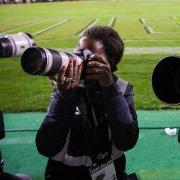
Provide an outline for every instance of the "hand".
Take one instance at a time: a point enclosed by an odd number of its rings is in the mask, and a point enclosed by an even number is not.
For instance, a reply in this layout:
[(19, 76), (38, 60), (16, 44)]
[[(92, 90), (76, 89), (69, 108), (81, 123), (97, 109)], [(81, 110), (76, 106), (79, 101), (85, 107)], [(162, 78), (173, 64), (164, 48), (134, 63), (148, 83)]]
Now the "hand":
[(66, 70), (66, 67), (62, 67), (59, 73), (58, 74), (57, 78), (56, 78), (53, 76), (50, 77), (51, 83), (52, 85), (56, 87), (60, 90), (67, 90), (71, 89), (76, 88), (79, 86), (81, 72), (82, 70), (82, 64), (78, 65), (77, 64), (75, 60), (71, 59), (67, 68)]
[(98, 81), (100, 85), (105, 87), (110, 86), (113, 82), (112, 74), (110, 65), (105, 57), (95, 54), (90, 58), (90, 62), (88, 63), (88, 67), (86, 72), (87, 72), (86, 78), (89, 79), (91, 79), (98, 80)]

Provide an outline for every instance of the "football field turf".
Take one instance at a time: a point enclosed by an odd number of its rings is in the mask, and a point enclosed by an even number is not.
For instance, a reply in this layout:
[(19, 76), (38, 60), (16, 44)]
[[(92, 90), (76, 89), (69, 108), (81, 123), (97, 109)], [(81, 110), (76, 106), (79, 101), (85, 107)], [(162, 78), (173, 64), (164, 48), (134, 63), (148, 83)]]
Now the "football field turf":
[[(151, 85), (151, 76), (154, 68), (159, 59), (168, 55), (179, 55), (180, 41), (180, 1), (176, 0), (171, 1), (167, 0), (122, 0), (118, 1), (89, 1), (49, 3), (18, 4), (14, 5), (0, 5), (0, 34), (13, 34), (19, 32), (26, 32), (31, 33), (34, 37), (38, 46), (65, 50), (71, 48), (75, 47), (84, 30), (93, 25), (105, 25), (110, 26), (117, 30), (124, 41), (126, 48), (131, 50), (131, 54), (126, 54), (118, 68), (117, 75), (122, 77), (134, 84), (135, 100), (137, 109), (150, 109), (171, 108), (159, 102), (153, 93)], [(45, 111), (51, 90), (51, 86), (48, 81), (48, 78), (42, 77), (33, 77), (28, 75), (23, 72), (20, 63), (20, 58), (0, 59), (0, 75), (1, 79), (0, 94), (0, 108), (4, 111), (8, 112), (23, 111)], [(146, 48), (152, 48), (149, 54)], [(141, 48), (138, 55), (138, 48)], [(161, 49), (165, 51), (157, 51)]]
[(85, 29), (93, 25), (106, 25), (111, 26), (116, 29), (125, 41), (126, 46), (180, 46), (180, 2), (177, 0), (170, 1), (166, 0), (151, 0), (153, 1), (145, 0), (123, 0), (121, 1), (90, 1), (70, 2), (35, 4), (28, 4), (10, 5), (0, 6), (0, 33), (4, 34), (21, 32), (20, 31), (32, 33), (37, 41), (37, 44), (41, 46), (51, 47), (74, 47), (79, 37)]

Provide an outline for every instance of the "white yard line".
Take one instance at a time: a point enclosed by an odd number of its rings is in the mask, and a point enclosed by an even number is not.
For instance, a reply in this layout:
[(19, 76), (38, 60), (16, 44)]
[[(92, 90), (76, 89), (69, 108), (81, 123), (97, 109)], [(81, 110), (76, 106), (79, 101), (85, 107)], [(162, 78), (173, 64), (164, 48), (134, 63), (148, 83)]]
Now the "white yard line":
[[(171, 54), (175, 55), (179, 54), (180, 56), (180, 47), (128, 47), (126, 48), (125, 49), (125, 55), (136, 54)], [(68, 52), (73, 52), (73, 48), (53, 48), (51, 49), (55, 49), (59, 51)]]
[(155, 32), (150, 26), (146, 26), (144, 27), (147, 33), (151, 34), (155, 34)]
[(126, 39), (123, 41), (130, 42), (137, 42), (135, 41), (140, 42), (138, 41), (143, 42), (141, 41), (146, 42), (158, 42), (156, 41), (161, 42), (179, 42), (180, 40), (179, 38), (179, 40), (177, 39)]
[(114, 15), (109, 22), (108, 25), (109, 27), (113, 27), (115, 23), (116, 19), (116, 17)]
[(180, 30), (179, 32), (154, 32), (154, 34), (180, 34)]
[(99, 20), (99, 18), (98, 18), (93, 21), (93, 22), (80, 32), (78, 32), (80, 33), (76, 35), (82, 36), (85, 31), (89, 28), (95, 25), (96, 25)]
[[(156, 41), (161, 42), (179, 42), (180, 40), (179, 38), (179, 40), (177, 39), (123, 39), (123, 41), (128, 42), (143, 42), (141, 41), (146, 42), (158, 42)], [(80, 36), (74, 35), (73, 36), (59, 37), (59, 38), (57, 37), (56, 39), (52, 38), (46, 39), (37, 40), (36, 42), (48, 42), (53, 40), (55, 41), (59, 40), (63, 40), (72, 38), (76, 38)]]
[(73, 35), (76, 36), (81, 36), (79, 35), (87, 29), (87, 27), (91, 26), (91, 24), (92, 24), (97, 20), (95, 19), (92, 20), (86, 24), (84, 25), (86, 26), (84, 26)]
[(166, 32), (154, 31), (150, 26), (146, 26), (144, 27), (147, 33), (152, 34), (180, 34), (180, 30), (179, 32)]
[(47, 20), (43, 20), (39, 21), (38, 19), (38, 22), (34, 22), (20, 27), (14, 29), (14, 28), (10, 30), (3, 32), (5, 34), (17, 31), (25, 28), (31, 26), (45, 22)]
[(54, 27), (60, 26), (64, 24), (70, 20), (68, 19), (66, 19), (60, 22), (47, 27), (48, 28), (45, 28), (39, 31), (32, 33), (32, 35), (38, 35), (50, 30), (51, 29), (56, 28)]
[(142, 24), (146, 24), (146, 23), (145, 19), (141, 17), (139, 20)]
[(180, 54), (180, 47), (128, 47), (126, 48), (125, 49), (125, 54)]
[(52, 38), (44, 39), (38, 40), (35, 42), (48, 42), (54, 40), (52, 41), (63, 40), (67, 39), (76, 38), (80, 36), (74, 35), (73, 36), (59, 37), (58, 39), (58, 37), (54, 39), (54, 37)]
[[(156, 31), (149, 25), (147, 25), (143, 28), (145, 29), (147, 33), (152, 34), (180, 34), (180, 30), (179, 32), (168, 32), (160, 31)], [(144, 24), (143, 21), (144, 21), (147, 22), (143, 19), (142, 21), (142, 18), (140, 18), (140, 22), (143, 24)], [(173, 17), (171, 18), (175, 18), (177, 17)], [(177, 24), (178, 24), (178, 23), (177, 22)]]

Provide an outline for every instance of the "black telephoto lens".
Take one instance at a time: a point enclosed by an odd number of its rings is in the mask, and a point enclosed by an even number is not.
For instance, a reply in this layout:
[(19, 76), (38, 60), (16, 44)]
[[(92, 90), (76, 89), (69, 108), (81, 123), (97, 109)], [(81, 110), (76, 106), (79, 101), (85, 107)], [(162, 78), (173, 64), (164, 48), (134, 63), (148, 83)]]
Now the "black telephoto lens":
[(21, 65), (24, 71), (29, 74), (34, 75), (41, 75), (48, 76), (57, 74), (61, 68), (62, 62), (62, 60), (60, 54), (59, 55), (58, 51), (47, 49), (39, 47), (33, 47), (26, 49), (21, 58)]
[(168, 56), (164, 58), (160, 60), (160, 61), (156, 66), (153, 72), (152, 77), (152, 85), (154, 92), (159, 99), (164, 102), (168, 104), (175, 105), (180, 104), (180, 61), (180, 57), (176, 56)]
[(4, 37), (5, 38), (1, 38), (0, 41), (0, 57), (11, 57), (13, 52), (13, 47), (9, 39)]

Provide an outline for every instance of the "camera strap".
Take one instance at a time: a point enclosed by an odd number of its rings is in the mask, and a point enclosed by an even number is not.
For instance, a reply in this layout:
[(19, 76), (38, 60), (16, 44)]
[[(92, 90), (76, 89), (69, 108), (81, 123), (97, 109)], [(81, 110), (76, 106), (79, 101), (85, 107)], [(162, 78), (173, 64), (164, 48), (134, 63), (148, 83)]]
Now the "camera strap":
[[(86, 89), (85, 89), (82, 96), (83, 96), (83, 100), (81, 100), (80, 107), (79, 106), (83, 120), (83, 135), (85, 139), (85, 143), (87, 148), (88, 154), (91, 158), (93, 163), (100, 164), (105, 162), (110, 159), (111, 155), (111, 150), (112, 152), (111, 145), (112, 143), (109, 137), (108, 123), (106, 118), (105, 117), (98, 117), (97, 115), (95, 102), (92, 102), (90, 92)], [(96, 96), (97, 100), (101, 98)]]

